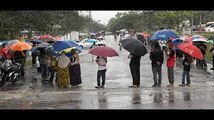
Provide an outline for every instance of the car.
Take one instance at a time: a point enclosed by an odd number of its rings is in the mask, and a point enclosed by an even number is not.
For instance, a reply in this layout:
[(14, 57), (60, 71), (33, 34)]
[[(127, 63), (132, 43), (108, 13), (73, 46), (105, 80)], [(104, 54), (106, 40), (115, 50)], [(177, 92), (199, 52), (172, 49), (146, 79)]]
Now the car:
[[(79, 42), (79, 44), (82, 48), (83, 49), (90, 49), (91, 45), (92, 47), (93, 42), (87, 42), (85, 41), (89, 39), (83, 39), (83, 40)], [(96, 43), (97, 45), (97, 42)]]

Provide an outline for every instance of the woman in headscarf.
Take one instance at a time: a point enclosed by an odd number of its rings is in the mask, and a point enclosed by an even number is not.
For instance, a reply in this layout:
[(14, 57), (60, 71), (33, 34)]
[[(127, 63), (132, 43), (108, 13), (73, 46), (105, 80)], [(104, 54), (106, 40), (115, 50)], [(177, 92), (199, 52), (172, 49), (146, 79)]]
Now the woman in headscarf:
[(70, 85), (75, 86), (77, 86), (82, 83), (81, 79), (81, 75), (80, 62), (79, 56), (74, 48), (73, 50), (72, 48), (71, 52), (72, 54), (71, 60), (70, 58), (71, 62), (70, 67)]
[(67, 54), (63, 51), (62, 51), (59, 56), (58, 58), (57, 56), (57, 62), (58, 60), (56, 68), (57, 72), (57, 76), (56, 79), (57, 77), (56, 83), (59, 88), (63, 88), (61, 87), (68, 88), (69, 86), (69, 75), (70, 77), (69, 73), (69, 69), (70, 59), (64, 54)]

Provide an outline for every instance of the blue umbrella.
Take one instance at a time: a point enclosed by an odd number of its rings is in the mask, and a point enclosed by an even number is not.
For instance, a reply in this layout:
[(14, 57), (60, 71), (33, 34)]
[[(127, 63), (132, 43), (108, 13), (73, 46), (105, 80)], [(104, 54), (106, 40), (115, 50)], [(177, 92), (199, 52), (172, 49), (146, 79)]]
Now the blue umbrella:
[(177, 34), (170, 30), (160, 30), (156, 32), (151, 36), (150, 40), (168, 40), (170, 38), (179, 38), (179, 36)]
[(178, 44), (182, 43), (183, 40), (179, 38), (176, 38), (172, 40), (172, 43), (177, 46)]
[(53, 48), (53, 50), (58, 51), (60, 51), (68, 48), (75, 47), (79, 49), (81, 49), (81, 46), (76, 42), (72, 40), (66, 40), (64, 41), (56, 41), (58, 42), (54, 43)]
[(40, 40), (33, 40), (32, 42), (34, 43), (41, 44), (43, 42)]
[(95, 39), (88, 39), (86, 40), (85, 41), (85, 42), (92, 43), (97, 42), (97, 40)]

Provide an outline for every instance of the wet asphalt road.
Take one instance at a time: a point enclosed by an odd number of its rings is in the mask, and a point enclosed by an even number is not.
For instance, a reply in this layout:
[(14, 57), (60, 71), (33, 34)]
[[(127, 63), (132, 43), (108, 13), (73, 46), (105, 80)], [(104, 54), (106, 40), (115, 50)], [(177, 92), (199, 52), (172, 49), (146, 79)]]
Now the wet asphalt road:
[(118, 44), (113, 40), (113, 36), (106, 36), (107, 42), (107, 46), (111, 46), (117, 50), (121, 56), (108, 59), (106, 78), (106, 84), (105, 89), (99, 89), (93, 88), (96, 84), (97, 64), (91, 61), (91, 56), (86, 49), (80, 54), (82, 75), (82, 82), (81, 86), (77, 87), (64, 88), (58, 89), (54, 83), (52, 84), (47, 81), (43, 82), (41, 80), (41, 75), (35, 70), (37, 69), (30, 66), (26, 66), (26, 79), (17, 81), (15, 85), (11, 83), (6, 83), (0, 90), (0, 109), (214, 109), (214, 76), (212, 71), (206, 72), (192, 67), (190, 74), (192, 83), (190, 87), (179, 87), (178, 85), (181, 83), (182, 67), (178, 61), (175, 70), (175, 85), (174, 89), (167, 89), (168, 82), (165, 61), (162, 70), (163, 76), (161, 88), (152, 88), (153, 83), (151, 65), (148, 54), (141, 58), (141, 88), (128, 88), (128, 85), (132, 84), (131, 74), (129, 68), (129, 60), (127, 57), (129, 53), (125, 50), (119, 51)]

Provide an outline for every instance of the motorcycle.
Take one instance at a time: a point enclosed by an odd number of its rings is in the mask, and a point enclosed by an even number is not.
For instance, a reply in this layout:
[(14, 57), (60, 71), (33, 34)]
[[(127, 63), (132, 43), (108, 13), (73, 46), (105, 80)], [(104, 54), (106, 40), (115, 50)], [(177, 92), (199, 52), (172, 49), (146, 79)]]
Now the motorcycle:
[(21, 65), (22, 64), (13, 62), (9, 59), (6, 59), (3, 63), (1, 67), (0, 68), (1, 71), (0, 76), (0, 87), (2, 87), (5, 83), (6, 82), (10, 82), (15, 83), (19, 78), (20, 80), (21, 74)]

